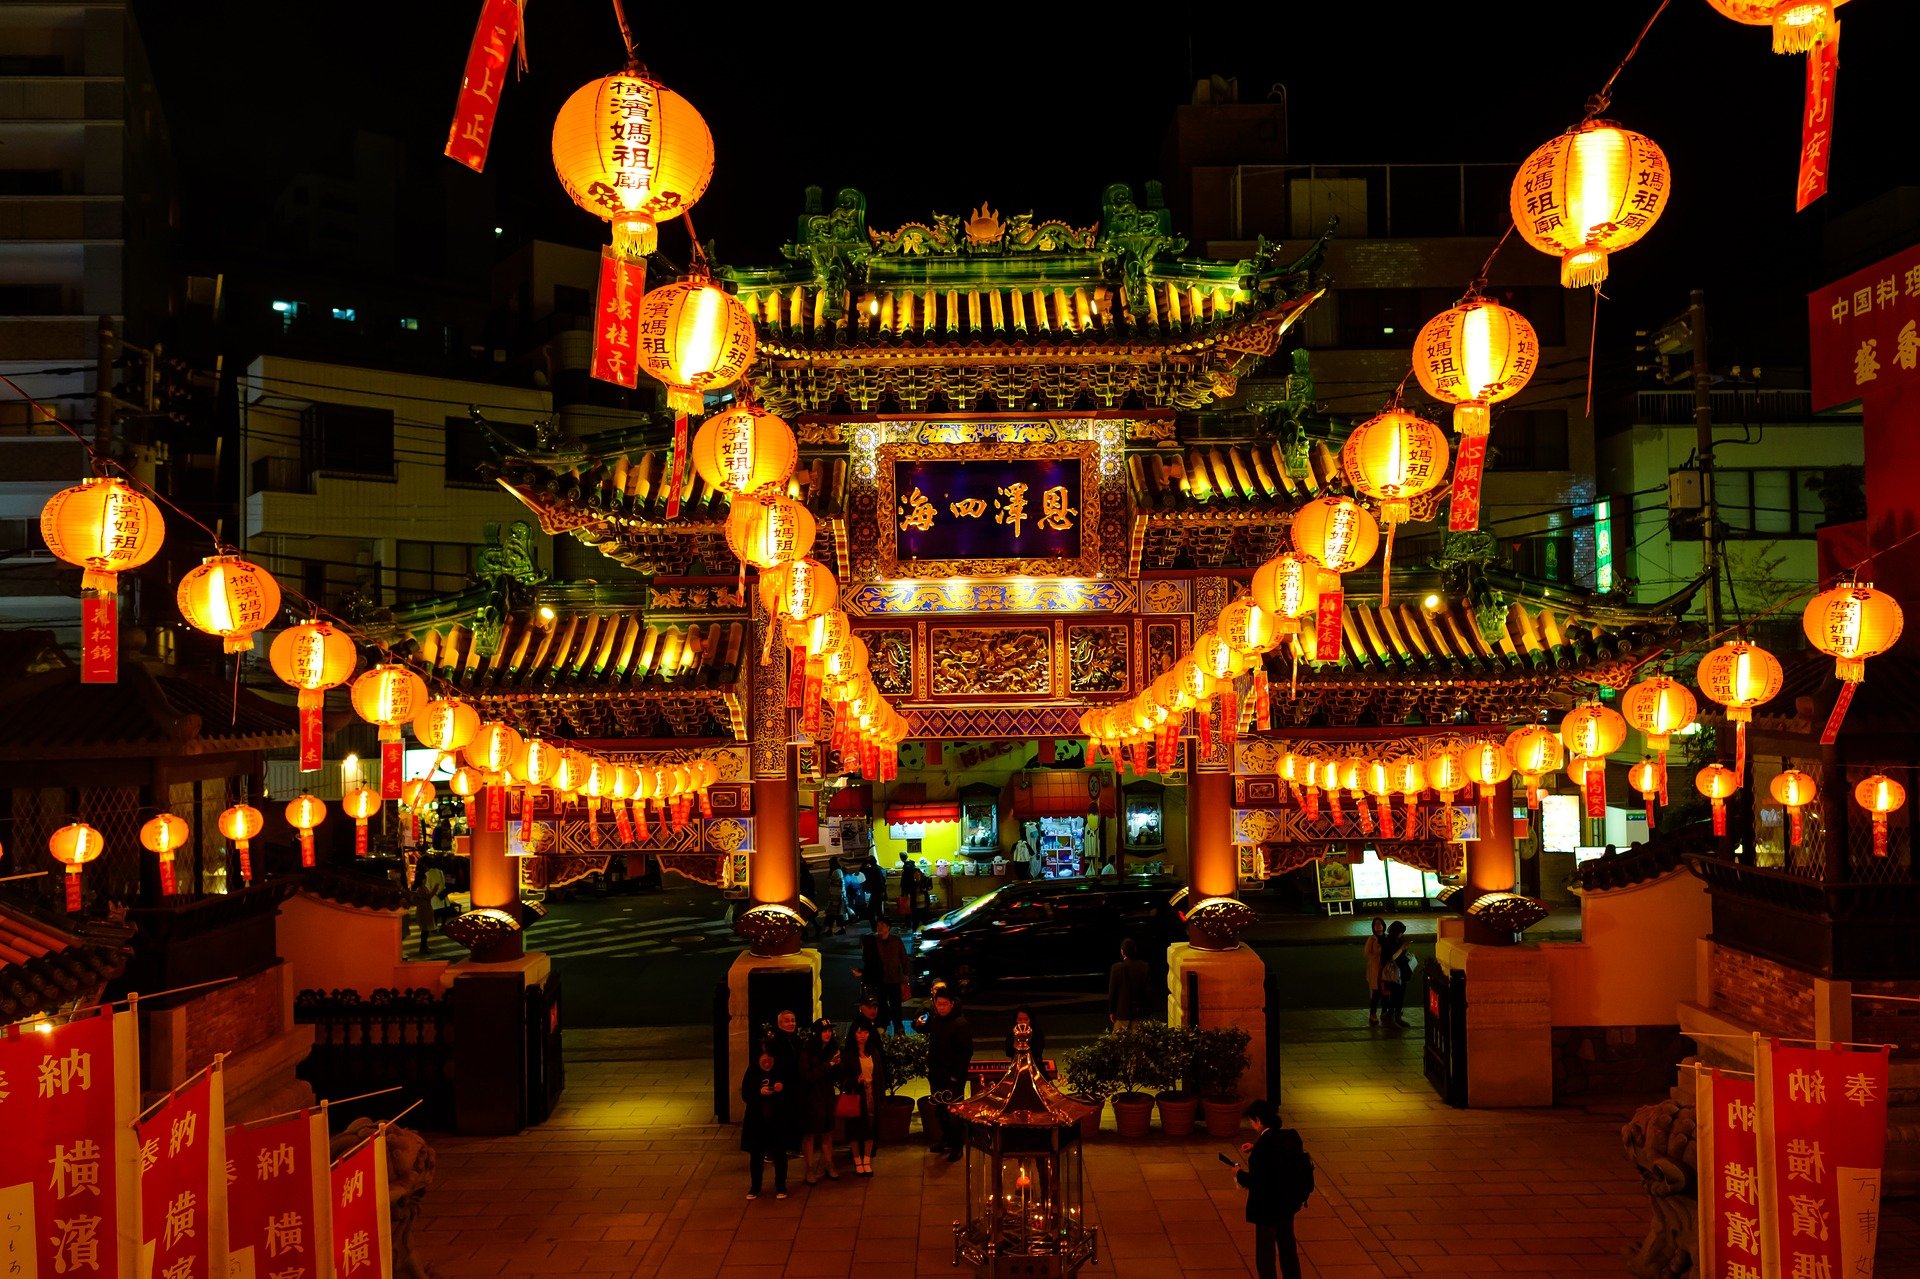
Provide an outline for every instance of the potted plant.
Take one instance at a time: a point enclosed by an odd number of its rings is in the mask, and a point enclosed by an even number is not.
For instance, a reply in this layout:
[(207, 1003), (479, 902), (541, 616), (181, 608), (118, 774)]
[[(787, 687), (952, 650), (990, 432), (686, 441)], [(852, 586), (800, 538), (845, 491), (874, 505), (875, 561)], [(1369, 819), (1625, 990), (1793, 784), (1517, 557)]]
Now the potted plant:
[(1069, 1095), (1094, 1107), (1092, 1115), (1081, 1121), (1081, 1134), (1084, 1140), (1098, 1134), (1106, 1100), (1119, 1089), (1117, 1074), (1118, 1055), (1115, 1035), (1100, 1035), (1090, 1042), (1068, 1050), (1062, 1057), (1063, 1078)]
[(1187, 1137), (1193, 1133), (1199, 1107), (1199, 1100), (1193, 1081), (1191, 1064), (1197, 1047), (1199, 1032), (1191, 1026), (1166, 1026), (1159, 1029), (1160, 1042), (1155, 1052), (1156, 1059), (1162, 1063), (1167, 1082), (1178, 1086), (1161, 1090), (1156, 1097), (1163, 1132), (1170, 1137)]
[(1115, 1042), (1115, 1080), (1119, 1089), (1111, 1098), (1116, 1120), (1116, 1131), (1123, 1137), (1145, 1137), (1150, 1130), (1154, 1099), (1148, 1089), (1165, 1083), (1164, 1061), (1160, 1051), (1166, 1028), (1162, 1023), (1139, 1021), (1128, 1030), (1110, 1035)]
[(1227, 1139), (1237, 1135), (1241, 1124), (1243, 1104), (1238, 1095), (1239, 1082), (1247, 1066), (1247, 1053), (1251, 1040), (1250, 1033), (1236, 1026), (1195, 1030), (1193, 1049), (1187, 1063), (1186, 1086), (1199, 1096), (1209, 1137)]
[(903, 1142), (909, 1138), (915, 1104), (911, 1098), (898, 1095), (901, 1089), (912, 1080), (926, 1077), (928, 1042), (923, 1036), (907, 1034), (886, 1036), (883, 1043), (888, 1065), (888, 1082), (885, 1096), (878, 1102), (877, 1133), (880, 1142), (891, 1144)]

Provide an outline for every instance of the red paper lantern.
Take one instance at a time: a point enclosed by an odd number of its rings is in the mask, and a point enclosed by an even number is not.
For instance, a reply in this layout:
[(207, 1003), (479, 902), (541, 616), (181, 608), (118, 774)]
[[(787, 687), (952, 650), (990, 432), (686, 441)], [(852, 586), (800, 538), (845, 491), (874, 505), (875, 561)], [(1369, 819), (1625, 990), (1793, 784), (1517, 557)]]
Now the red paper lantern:
[(355, 819), (355, 850), (357, 858), (368, 855), (368, 819), (380, 810), (382, 799), (380, 793), (368, 787), (362, 786), (345, 791), (341, 800), (342, 810)]
[(1707, 0), (1713, 7), (1724, 15), (1745, 25), (1771, 25), (1774, 53), (1787, 54), (1808, 52), (1831, 37), (1838, 27), (1834, 9), (1847, 0)]
[(343, 632), (326, 623), (316, 620), (286, 629), (272, 641), (268, 658), (277, 676), (298, 691), (297, 702), (300, 731), (300, 771), (317, 771), (322, 765), (323, 711), (326, 690), (339, 686), (352, 676), (358, 660), (353, 641)]
[(1727, 835), (1727, 823), (1725, 800), (1739, 789), (1740, 776), (1732, 770), (1717, 763), (1705, 765), (1696, 773), (1695, 782), (1697, 791), (1711, 802), (1713, 818), (1713, 831), (1716, 836)]
[(170, 813), (163, 813), (151, 819), (142, 826), (140, 836), (142, 846), (158, 855), (162, 896), (173, 896), (176, 890), (175, 851), (191, 839), (191, 829), (184, 820)]
[(84, 823), (72, 823), (53, 832), (49, 839), (49, 850), (52, 858), (66, 866), (65, 895), (67, 912), (76, 913), (82, 909), (83, 899), (81, 875), (84, 865), (98, 858), (104, 848), (104, 839), (98, 830)]
[(304, 794), (287, 803), (285, 810), (285, 815), (289, 825), (298, 831), (302, 867), (311, 867), (316, 863), (312, 831), (326, 819), (327, 811), (325, 804), (311, 794)]
[(264, 825), (264, 815), (258, 810), (245, 802), (224, 809), (216, 821), (222, 836), (231, 842), (239, 858), (242, 881), (251, 882), (250, 841), (259, 835)]
[(1656, 822), (1655, 807), (1656, 799), (1661, 795), (1664, 784), (1664, 769), (1652, 759), (1644, 759), (1631, 766), (1628, 772), (1628, 780), (1631, 787), (1642, 796), (1645, 806), (1649, 835), (1653, 830)]
[(164, 521), (159, 507), (144, 494), (116, 477), (96, 477), (55, 493), (44, 505), (40, 519), (41, 534), (49, 552), (60, 560), (82, 568), (83, 643), (82, 648), (82, 682), (111, 683), (117, 678), (118, 602), (117, 574), (139, 567), (152, 559), (164, 541)]
[(1857, 803), (1872, 814), (1873, 832), (1873, 852), (1876, 857), (1886, 857), (1888, 852), (1888, 815), (1904, 806), (1906, 795), (1903, 785), (1883, 774), (1875, 774), (1864, 779), (1855, 786), (1854, 796)]
[(378, 738), (381, 748), (380, 796), (384, 799), (400, 798), (403, 777), (404, 755), (402, 727), (412, 721), (428, 703), (428, 693), (424, 681), (408, 667), (390, 663), (374, 666), (354, 680), (351, 690), (352, 705), (361, 719), (379, 726)]
[(1864, 680), (1865, 660), (1890, 650), (1903, 630), (1903, 613), (1897, 601), (1887, 593), (1875, 590), (1870, 583), (1849, 583), (1815, 595), (1803, 611), (1803, 628), (1814, 648), (1836, 659), (1836, 675), (1843, 685), (1822, 736), (1823, 744), (1833, 744), (1857, 686)]
[(1648, 138), (1599, 118), (1585, 121), (1538, 148), (1521, 166), (1511, 185), (1510, 208), (1516, 230), (1528, 244), (1544, 253), (1561, 258), (1561, 282), (1570, 289), (1597, 285), (1607, 279), (1609, 255), (1638, 241), (1660, 217), (1670, 193), (1670, 171), (1663, 151)]
[(1769, 785), (1770, 795), (1787, 809), (1790, 822), (1790, 841), (1793, 847), (1801, 847), (1803, 832), (1802, 809), (1817, 797), (1817, 781), (1810, 775), (1800, 770), (1784, 770), (1774, 776)]
[(183, 618), (196, 629), (221, 638), (228, 654), (253, 650), (253, 634), (271, 623), (280, 610), (281, 591), (274, 576), (265, 569), (238, 556), (218, 555), (207, 558), (183, 577), (175, 594)]
[(1561, 740), (1551, 729), (1538, 725), (1528, 725), (1518, 729), (1509, 735), (1505, 745), (1509, 757), (1527, 792), (1527, 805), (1530, 810), (1539, 808), (1539, 787), (1542, 776), (1563, 766), (1565, 755)]
[(1727, 719), (1736, 727), (1736, 778), (1744, 778), (1746, 770), (1746, 729), (1754, 709), (1772, 699), (1783, 685), (1783, 672), (1779, 661), (1764, 649), (1743, 640), (1729, 640), (1706, 654), (1697, 667), (1696, 678), (1701, 694), (1726, 708)]

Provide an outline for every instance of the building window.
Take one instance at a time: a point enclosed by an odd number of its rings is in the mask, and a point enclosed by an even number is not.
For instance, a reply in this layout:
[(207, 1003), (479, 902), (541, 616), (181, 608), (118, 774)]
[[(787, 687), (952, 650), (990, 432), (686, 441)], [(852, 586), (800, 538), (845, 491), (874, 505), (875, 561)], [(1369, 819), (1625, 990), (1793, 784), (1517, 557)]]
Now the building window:
[(418, 331), (420, 327), (418, 318), (406, 317), (402, 317), (399, 322), (401, 328), (406, 331), (413, 332)]
[(456, 593), (468, 583), (473, 547), (463, 544), (399, 540), (396, 544), (395, 603), (403, 604), (438, 595)]
[(392, 410), (316, 402), (303, 413), (303, 459), (311, 470), (359, 477), (392, 479), (394, 475), (394, 416)]
[(335, 307), (330, 309), (332, 318), (337, 321), (352, 322), (357, 322), (357, 309)]
[(1505, 567), (1519, 574), (1550, 582), (1571, 583), (1574, 575), (1573, 539), (1570, 533), (1549, 533), (1502, 540), (1500, 559)]
[(1487, 469), (1494, 471), (1561, 471), (1569, 468), (1568, 415), (1564, 409), (1512, 409), (1496, 410), (1492, 423)]
[[(1827, 517), (1823, 469), (1787, 468), (1715, 468), (1714, 495), (1718, 521), (1728, 539), (1763, 540), (1812, 537)], [(1702, 530), (1697, 511), (1675, 511), (1669, 524), (1673, 540), (1698, 541)]]

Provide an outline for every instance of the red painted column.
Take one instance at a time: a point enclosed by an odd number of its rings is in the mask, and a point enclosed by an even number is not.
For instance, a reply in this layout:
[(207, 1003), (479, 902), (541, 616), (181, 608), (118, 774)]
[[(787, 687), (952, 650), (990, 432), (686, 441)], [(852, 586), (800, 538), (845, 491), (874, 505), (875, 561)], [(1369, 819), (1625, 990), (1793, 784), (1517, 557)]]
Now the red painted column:
[(1189, 880), (1192, 900), (1235, 896), (1238, 882), (1238, 857), (1231, 838), (1233, 798), (1231, 775), (1219, 764), (1210, 769), (1203, 764), (1190, 774), (1188, 800)]
[[(1491, 799), (1480, 810), (1480, 839), (1466, 844), (1465, 886), (1461, 895), (1462, 910), (1482, 893), (1513, 891), (1516, 881), (1516, 866), (1512, 808), (1513, 795), (1510, 782), (1501, 782)], [(1491, 930), (1472, 916), (1467, 916), (1465, 930), (1465, 941), (1482, 944), (1512, 944), (1512, 935)]]
[[(518, 919), (519, 896), (518, 892), (519, 868), (517, 860), (507, 855), (508, 839), (506, 832), (473, 831), (469, 838), (472, 909), (492, 908), (502, 910)], [(518, 956), (496, 953), (494, 959), (510, 959)], [(521, 939), (520, 952), (524, 952), (523, 933), (515, 936)]]

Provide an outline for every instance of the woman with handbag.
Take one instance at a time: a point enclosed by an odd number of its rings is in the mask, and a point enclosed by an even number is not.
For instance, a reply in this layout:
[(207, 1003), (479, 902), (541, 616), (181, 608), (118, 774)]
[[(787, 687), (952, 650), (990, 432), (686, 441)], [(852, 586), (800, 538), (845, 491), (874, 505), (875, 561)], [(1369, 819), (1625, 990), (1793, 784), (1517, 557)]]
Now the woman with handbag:
[(843, 1121), (852, 1152), (856, 1175), (873, 1175), (873, 1156), (877, 1127), (878, 1102), (887, 1095), (892, 1082), (883, 1039), (875, 1026), (859, 1021), (854, 1027), (840, 1065), (840, 1086), (843, 1090), (836, 1103), (836, 1113)]
[(1403, 923), (1395, 921), (1388, 928), (1382, 945), (1381, 992), (1385, 999), (1384, 1018), (1388, 1024), (1403, 1028), (1409, 1025), (1402, 1013), (1405, 997), (1405, 989), (1411, 973), (1412, 961), (1410, 946), (1406, 938), (1406, 929)]
[(836, 1107), (834, 1081), (843, 1062), (840, 1047), (834, 1035), (834, 1022), (822, 1017), (814, 1023), (813, 1032), (800, 1046), (798, 1071), (800, 1080), (798, 1111), (801, 1151), (806, 1182), (811, 1186), (821, 1178), (814, 1162), (816, 1144), (823, 1151), (825, 1175), (832, 1179), (839, 1178), (833, 1162), (833, 1134)]

